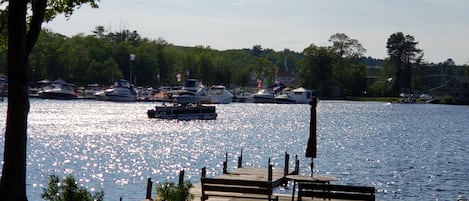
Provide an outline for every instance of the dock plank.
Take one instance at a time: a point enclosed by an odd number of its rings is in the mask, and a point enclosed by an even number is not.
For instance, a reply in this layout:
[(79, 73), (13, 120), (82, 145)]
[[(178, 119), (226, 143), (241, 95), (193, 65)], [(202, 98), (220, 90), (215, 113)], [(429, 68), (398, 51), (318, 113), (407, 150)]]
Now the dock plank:
[[(251, 198), (247, 198), (250, 197), (255, 197), (258, 195), (254, 195), (246, 197), (227, 197), (226, 195), (230, 194), (229, 193), (223, 194), (222, 192), (221, 196), (211, 196), (206, 200), (209, 201), (258, 201), (262, 199)], [(201, 200), (201, 184), (196, 182), (190, 190), (190, 194), (192, 195), (192, 200)], [(273, 197), (278, 196), (279, 201), (291, 201), (291, 194), (274, 194)], [(324, 201), (324, 199), (320, 198), (313, 199), (311, 198), (303, 198), (304, 201)], [(339, 201), (337, 200), (331, 199), (331, 201)], [(345, 200), (339, 200), (342, 201), (347, 201)]]
[[(218, 175), (213, 178), (222, 179), (246, 180), (249, 181), (268, 181), (268, 169), (262, 168), (236, 168), (226, 174)], [(243, 194), (247, 197), (229, 197), (237, 195), (235, 193), (225, 192), (217, 192), (220, 196), (214, 195), (208, 196), (208, 201), (258, 201), (257, 197), (262, 198), (258, 195), (252, 194)], [(283, 170), (274, 169), (272, 173), (272, 182), (279, 184), (286, 179)], [(202, 193), (201, 186), (201, 182), (194, 184), (190, 190), (193, 200), (200, 200)], [(279, 196), (279, 201), (291, 201), (292, 197), (292, 194), (274, 194), (273, 197)], [(309, 201), (318, 201), (324, 199), (318, 199), (306, 198), (302, 200)], [(252, 196), (254, 198), (248, 198)]]

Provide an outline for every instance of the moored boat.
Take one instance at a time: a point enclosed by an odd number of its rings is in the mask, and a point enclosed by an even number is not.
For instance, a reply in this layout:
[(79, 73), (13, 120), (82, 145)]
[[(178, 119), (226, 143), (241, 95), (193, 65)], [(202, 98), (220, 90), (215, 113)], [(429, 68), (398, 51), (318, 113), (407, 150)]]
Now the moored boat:
[(127, 80), (125, 80), (121, 79), (115, 83), (113, 87), (100, 92), (96, 92), (95, 96), (97, 100), (107, 101), (122, 102), (135, 102), (137, 99), (137, 93)]
[(312, 98), (313, 92), (314, 91), (301, 87), (296, 89), (289, 91), (290, 90), (282, 91), (279, 95), (275, 96), (275, 102), (279, 104), (308, 104)]
[(195, 79), (186, 79), (182, 88), (174, 90), (166, 91), (165, 93), (170, 101), (172, 102), (176, 102), (180, 104), (196, 103), (203, 102), (208, 97), (205, 89), (199, 80)]
[(265, 89), (260, 89), (260, 90), (252, 95), (252, 99), (254, 103), (273, 103), (275, 102), (274, 97), (273, 91)]
[[(209, 88), (208, 88), (206, 93), (204, 93), (203, 94), (205, 94), (205, 98), (201, 98), (203, 99), (201, 100), (203, 103), (214, 104), (228, 104), (232, 102), (233, 98), (233, 96), (224, 86), (220, 85), (214, 85)], [(198, 93), (201, 94), (202, 94), (202, 93)]]
[(77, 94), (75, 90), (75, 85), (67, 83), (63, 80), (58, 79), (52, 82), (47, 86), (42, 89), (42, 90), (38, 92), (38, 96), (41, 98), (46, 99), (53, 99), (68, 100), (75, 99), (77, 98)]
[(231, 93), (233, 94), (232, 102), (253, 102), (252, 96), (253, 97), (252, 91), (249, 90), (249, 91), (245, 89), (235, 88), (236, 89), (232, 89)]
[(88, 84), (85, 89), (84, 89), (82, 94), (82, 98), (87, 99), (93, 99), (97, 98), (95, 96), (96, 93), (103, 91), (103, 89), (99, 84), (95, 83), (93, 84)]

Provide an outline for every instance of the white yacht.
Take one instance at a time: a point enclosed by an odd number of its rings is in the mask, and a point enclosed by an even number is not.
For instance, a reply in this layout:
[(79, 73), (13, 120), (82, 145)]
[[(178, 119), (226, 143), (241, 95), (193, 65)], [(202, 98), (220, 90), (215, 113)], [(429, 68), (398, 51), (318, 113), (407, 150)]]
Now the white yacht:
[(256, 103), (274, 103), (274, 95), (272, 91), (267, 89), (260, 89), (260, 90), (252, 95), (253, 102)]
[(206, 95), (203, 90), (204, 88), (201, 84), (199, 80), (195, 79), (186, 79), (182, 88), (180, 89), (167, 91), (166, 94), (168, 94), (170, 102), (171, 101), (175, 101), (181, 104), (195, 103), (202, 102), (206, 97)]
[(202, 100), (204, 103), (215, 104), (228, 104), (232, 102), (233, 98), (233, 96), (224, 86), (220, 85), (214, 85), (207, 89), (207, 93), (201, 93), (201, 96), (205, 96), (207, 97)]
[(84, 89), (83, 94), (83, 98), (86, 99), (93, 99), (97, 98), (95, 96), (96, 93), (104, 91), (103, 90), (103, 89), (99, 84), (95, 83), (93, 84), (88, 84), (86, 88)]
[(310, 102), (314, 91), (301, 87), (290, 91), (282, 91), (279, 95), (275, 96), (275, 102), (281, 104), (306, 104)]
[(126, 80), (121, 79), (121, 80), (115, 82), (114, 86), (113, 87), (100, 92), (96, 92), (95, 96), (97, 100), (107, 101), (122, 102), (135, 102), (137, 99), (137, 94), (136, 90), (132, 87), (128, 81)]
[(42, 91), (39, 91), (38, 95), (40, 98), (49, 99), (57, 99), (66, 100), (75, 99), (77, 98), (77, 94), (75, 89), (75, 85), (67, 83), (63, 80), (59, 79), (52, 82), (41, 90)]

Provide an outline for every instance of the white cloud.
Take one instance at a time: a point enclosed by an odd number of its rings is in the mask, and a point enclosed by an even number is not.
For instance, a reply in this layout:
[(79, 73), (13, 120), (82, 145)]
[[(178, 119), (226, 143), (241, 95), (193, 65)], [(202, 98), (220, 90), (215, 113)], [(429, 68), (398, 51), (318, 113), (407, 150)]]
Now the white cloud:
[(230, 5), (236, 7), (242, 7), (245, 5), (243, 3), (239, 2), (231, 2)]

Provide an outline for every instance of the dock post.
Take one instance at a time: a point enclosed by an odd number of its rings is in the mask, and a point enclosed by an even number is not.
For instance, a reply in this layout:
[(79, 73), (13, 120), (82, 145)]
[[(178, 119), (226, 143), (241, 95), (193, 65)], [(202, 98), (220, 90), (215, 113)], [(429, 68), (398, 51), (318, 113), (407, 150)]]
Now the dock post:
[(238, 168), (242, 168), (242, 160), (243, 154), (243, 150), (241, 147), (241, 153), (239, 157), (238, 158)]
[(228, 158), (228, 154), (226, 151), (225, 156), (225, 161), (223, 163), (223, 174), (227, 174), (228, 173), (227, 170), (227, 164)]
[(206, 167), (203, 167), (201, 171), (201, 178), (205, 178), (206, 176)]
[(286, 151), (285, 153), (285, 157), (284, 172), (284, 176), (287, 176), (288, 175), (289, 167), (289, 155)]
[(201, 201), (203, 201), (207, 200), (207, 195), (206, 197), (205, 192), (203, 186), (203, 178), (207, 177), (206, 176), (206, 167), (203, 167), (201, 171), (201, 178), (202, 188), (201, 197)]
[(184, 167), (183, 168), (180, 172), (179, 175), (179, 184), (178, 182), (179, 188), (182, 188), (184, 183), (184, 176), (185, 172)]
[(272, 182), (273, 178), (273, 166), (269, 161), (268, 170), (268, 181), (271, 182)]
[(317, 128), (317, 120), (316, 116), (317, 116), (316, 112), (317, 102), (318, 101), (316, 97), (312, 97), (312, 99), (310, 102), (311, 107), (310, 118), (310, 132), (306, 149), (306, 157), (311, 157), (311, 176), (313, 176), (314, 168), (314, 158), (316, 158), (317, 152), (317, 141), (316, 136)]
[(295, 155), (295, 174), (298, 175), (299, 173), (299, 160), (297, 155)]
[[(273, 178), (273, 166), (270, 162), (270, 158), (269, 157), (268, 173), (268, 182), (272, 182)], [(270, 194), (268, 196), (268, 200), (271, 200), (272, 190), (273, 186), (272, 188), (272, 184), (269, 188), (270, 188), (269, 191), (270, 189)]]
[(314, 169), (314, 158), (311, 158), (311, 162), (310, 167), (311, 165), (310, 169), (311, 167), (311, 177), (313, 177)]
[(153, 185), (152, 179), (150, 178), (148, 178), (147, 184), (146, 199), (151, 199), (152, 183)]

